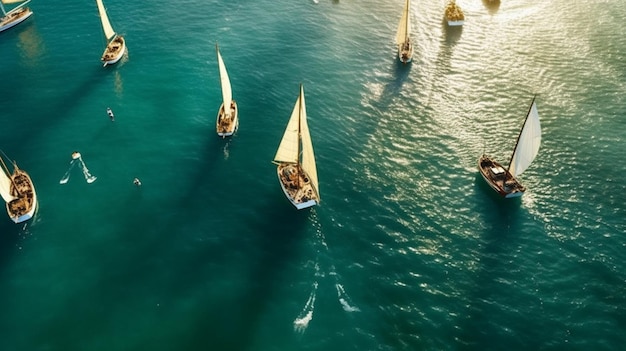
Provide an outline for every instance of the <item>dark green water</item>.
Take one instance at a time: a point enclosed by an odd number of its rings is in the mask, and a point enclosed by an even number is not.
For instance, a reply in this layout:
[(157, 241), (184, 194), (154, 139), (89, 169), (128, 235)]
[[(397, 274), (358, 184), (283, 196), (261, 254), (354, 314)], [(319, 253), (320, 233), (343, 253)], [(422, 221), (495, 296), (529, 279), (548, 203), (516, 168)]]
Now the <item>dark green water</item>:
[[(95, 3), (73, 0), (58, 4), (34, 0), (31, 20), (0, 35), (0, 122), (0, 148), (32, 175), (39, 198), (39, 211), (25, 226), (0, 219), (0, 350), (620, 350), (626, 343), (626, 245), (625, 230), (626, 40), (621, 34), (626, 11), (623, 1), (504, 1), (496, 8), (479, 1), (457, 1), (468, 17), (463, 28), (448, 29), (442, 24), (443, 2), (413, 2), (415, 61), (406, 67), (397, 63), (393, 39), (404, 1), (197, 1), (182, 3), (105, 1), (113, 27), (127, 37), (128, 56), (115, 66), (103, 68), (98, 60), (105, 46)], [(296, 99), (300, 82), (305, 86), (310, 127), (317, 159), (322, 205), (299, 212), (284, 197), (271, 162)], [(538, 158), (520, 178), (528, 190), (521, 200), (502, 201), (479, 179), (476, 160), (485, 151), (506, 163), (531, 98), (536, 93), (544, 138)], [(221, 99), (214, 45), (219, 42), (240, 111), (240, 129), (233, 138), (222, 140), (215, 135), (215, 117)], [(68, 183), (60, 184), (76, 149), (96, 181), (88, 185), (78, 166), (71, 169)], [(104, 112), (109, 105), (116, 114), (113, 124)], [(142, 179), (141, 189), (131, 184), (134, 176)]]

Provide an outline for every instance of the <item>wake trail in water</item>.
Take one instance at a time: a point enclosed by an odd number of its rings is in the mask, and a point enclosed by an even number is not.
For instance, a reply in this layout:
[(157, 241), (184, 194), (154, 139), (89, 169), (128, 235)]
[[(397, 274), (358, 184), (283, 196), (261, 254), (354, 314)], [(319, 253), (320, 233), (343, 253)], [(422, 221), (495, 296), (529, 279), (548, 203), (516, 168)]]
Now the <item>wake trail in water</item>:
[[(312, 210), (312, 217), (316, 230), (316, 245), (320, 247), (317, 250), (317, 256), (315, 266), (315, 279), (308, 299), (298, 316), (294, 321), (294, 330), (300, 333), (304, 333), (309, 323), (313, 318), (314, 307), (318, 285), (319, 278), (325, 276), (320, 268), (319, 260), (320, 254), (325, 254), (329, 256), (329, 249), (322, 231), (320, 222), (317, 218), (316, 214)], [(333, 277), (338, 299), (344, 311), (349, 312), (359, 312), (360, 310), (352, 301), (341, 282), (341, 278), (337, 273), (334, 265), (330, 264), (329, 275)]]
[(72, 169), (78, 164), (80, 168), (87, 183), (92, 183), (98, 178), (90, 174), (89, 170), (86, 165), (82, 158), (82, 156), (76, 152), (72, 154), (72, 160), (70, 161), (70, 165), (64, 175), (59, 182), (61, 184), (65, 184), (69, 181), (71, 174)]

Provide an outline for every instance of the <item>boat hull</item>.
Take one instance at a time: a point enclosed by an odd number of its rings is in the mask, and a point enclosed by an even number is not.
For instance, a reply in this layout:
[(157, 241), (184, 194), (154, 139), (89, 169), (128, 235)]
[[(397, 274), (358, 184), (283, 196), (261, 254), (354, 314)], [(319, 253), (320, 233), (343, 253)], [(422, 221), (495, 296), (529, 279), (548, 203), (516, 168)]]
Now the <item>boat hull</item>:
[(307, 174), (301, 168), (298, 173), (298, 165), (289, 163), (280, 163), (277, 168), (277, 173), (281, 187), (285, 195), (289, 200), (298, 210), (314, 206), (318, 204), (319, 200)]
[[(22, 170), (17, 169), (12, 176), (12, 184), (11, 192), (16, 195), (18, 190), (19, 189), (21, 195), (14, 200), (6, 203), (7, 212), (12, 221), (16, 223), (21, 223), (32, 218), (36, 210), (38, 204), (36, 192), (30, 176)], [(17, 185), (18, 189), (15, 189)]]
[(410, 40), (406, 43), (400, 44), (398, 46), (398, 59), (404, 64), (412, 62), (412, 58), (414, 53), (414, 50), (413, 45)]
[(462, 26), (464, 24), (464, 20), (456, 20), (458, 21), (451, 20), (447, 20), (448, 27), (449, 26)]
[(121, 59), (124, 54), (126, 50), (125, 39), (121, 36), (117, 36), (112, 40), (110, 41), (105, 50), (101, 58), (102, 63), (103, 62), (104, 66), (109, 65), (115, 64)]
[(30, 17), (33, 13), (29, 8), (25, 7), (14, 12), (10, 12), (0, 20), (0, 32), (4, 31), (13, 27), (24, 21)]
[(522, 196), (526, 189), (514, 178), (512, 174), (499, 163), (488, 156), (482, 155), (478, 161), (478, 168), (481, 175), (485, 182), (495, 191), (501, 196), (505, 198), (513, 198)]
[(231, 136), (235, 133), (238, 128), (239, 121), (238, 120), (238, 107), (236, 101), (232, 99), (231, 104), (231, 118), (225, 118), (224, 104), (222, 103), (219, 108), (216, 120), (216, 129), (218, 136), (224, 137)]

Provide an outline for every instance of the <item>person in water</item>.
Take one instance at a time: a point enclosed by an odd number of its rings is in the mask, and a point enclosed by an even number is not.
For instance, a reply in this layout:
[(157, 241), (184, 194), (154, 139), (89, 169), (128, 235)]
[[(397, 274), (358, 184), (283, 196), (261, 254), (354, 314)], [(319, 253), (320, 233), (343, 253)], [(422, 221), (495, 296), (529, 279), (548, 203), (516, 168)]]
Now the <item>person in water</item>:
[(133, 182), (136, 187), (137, 185), (137, 187), (141, 186), (141, 182), (138, 178), (134, 178)]
[(109, 116), (112, 122), (113, 121), (115, 120), (114, 115), (112, 111), (108, 106), (107, 108), (107, 113)]

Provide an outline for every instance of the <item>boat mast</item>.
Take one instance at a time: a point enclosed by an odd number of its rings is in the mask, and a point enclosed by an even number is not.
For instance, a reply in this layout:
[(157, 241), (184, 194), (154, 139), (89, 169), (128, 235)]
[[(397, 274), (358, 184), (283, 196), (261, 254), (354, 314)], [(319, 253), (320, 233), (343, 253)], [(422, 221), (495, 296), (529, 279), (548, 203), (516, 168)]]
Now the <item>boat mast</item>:
[(515, 145), (513, 149), (513, 152), (510, 158), (508, 167), (507, 168), (507, 172), (509, 172), (511, 164), (517, 148), (522, 132), (523, 131), (533, 105), (536, 97), (535, 93), (532, 100), (527, 113), (526, 117), (522, 126), (519, 133), (518, 134)]
[(301, 168), (301, 162), (300, 158), (301, 148), (301, 129), (302, 107), (302, 84), (300, 84), (300, 90), (298, 102), (298, 126), (297, 149), (297, 162), (298, 168), (297, 166), (298, 172), (298, 188), (302, 187), (301, 186), (300, 182), (301, 176), (300, 178)]

